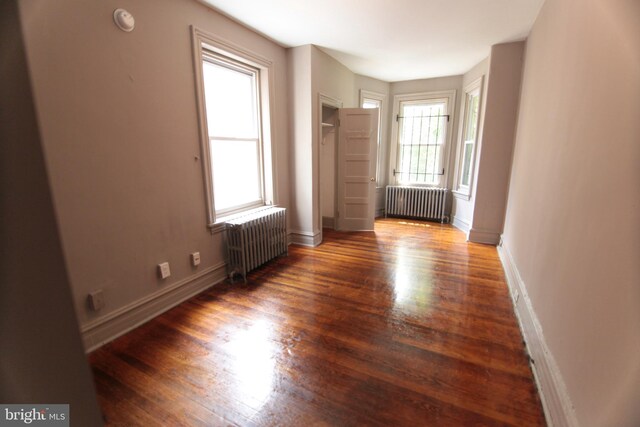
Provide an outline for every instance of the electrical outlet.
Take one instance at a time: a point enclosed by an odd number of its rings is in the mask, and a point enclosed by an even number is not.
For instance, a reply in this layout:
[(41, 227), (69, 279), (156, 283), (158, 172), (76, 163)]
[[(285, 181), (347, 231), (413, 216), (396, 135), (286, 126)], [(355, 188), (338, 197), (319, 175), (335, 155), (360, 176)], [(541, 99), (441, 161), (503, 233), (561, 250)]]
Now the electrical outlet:
[(88, 295), (88, 299), (90, 308), (94, 311), (98, 311), (104, 307), (104, 299), (103, 292), (101, 289), (93, 292)]
[(198, 252), (194, 252), (190, 254), (191, 262), (192, 266), (196, 267), (197, 266), (200, 264), (200, 253)]
[(168, 262), (163, 262), (165, 263), (158, 264), (158, 269), (161, 279), (165, 279), (169, 277), (171, 275), (170, 271), (170, 267)]

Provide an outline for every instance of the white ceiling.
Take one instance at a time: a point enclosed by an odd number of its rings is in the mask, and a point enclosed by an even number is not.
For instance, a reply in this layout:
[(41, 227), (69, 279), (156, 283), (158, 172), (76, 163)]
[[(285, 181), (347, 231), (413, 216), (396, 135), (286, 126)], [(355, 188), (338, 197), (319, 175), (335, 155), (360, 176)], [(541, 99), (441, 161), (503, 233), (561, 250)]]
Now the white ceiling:
[(521, 40), (526, 37), (544, 0), (326, 0), (320, 1), (294, 0), (201, 0), (224, 14), (240, 22), (286, 47), (315, 44), (354, 72), (387, 81), (396, 81), (462, 74), (486, 57), (492, 44)]

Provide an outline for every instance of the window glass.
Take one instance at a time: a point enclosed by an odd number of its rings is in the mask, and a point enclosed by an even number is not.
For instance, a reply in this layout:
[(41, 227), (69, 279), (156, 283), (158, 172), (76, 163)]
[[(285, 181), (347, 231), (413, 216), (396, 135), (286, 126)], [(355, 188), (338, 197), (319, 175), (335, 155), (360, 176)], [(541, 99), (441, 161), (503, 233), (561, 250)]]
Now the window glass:
[(463, 150), (461, 164), (461, 174), (459, 180), (459, 187), (467, 191), (470, 185), (471, 175), (471, 166), (477, 133), (479, 108), (479, 88), (466, 94), (466, 109), (463, 136), (462, 145)]
[(219, 57), (211, 58), (207, 57), (203, 61), (203, 77), (212, 181), (212, 198), (216, 215), (222, 215), (246, 208), (263, 204), (263, 196), (261, 156), (260, 126), (257, 88), (258, 70), (236, 64), (233, 60), (226, 61)]
[(400, 114), (398, 118), (399, 126), (398, 168), (396, 172), (396, 178), (402, 184), (429, 184), (436, 185), (440, 183), (440, 178), (443, 173), (442, 169), (446, 131), (447, 115), (447, 100), (430, 100), (426, 101), (400, 102)]
[(377, 152), (376, 177), (379, 184), (381, 181), (380, 176), (381, 146), (381, 118), (382, 104), (380, 100), (367, 98), (362, 98), (362, 108), (371, 109), (378, 108), (378, 129)]

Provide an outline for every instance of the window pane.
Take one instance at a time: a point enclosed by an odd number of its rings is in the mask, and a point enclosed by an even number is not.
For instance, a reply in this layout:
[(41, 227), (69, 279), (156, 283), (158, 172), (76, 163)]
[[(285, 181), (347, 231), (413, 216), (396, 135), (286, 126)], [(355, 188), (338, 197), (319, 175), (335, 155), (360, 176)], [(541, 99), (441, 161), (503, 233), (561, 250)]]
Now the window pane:
[(206, 108), (209, 136), (223, 137), (258, 138), (258, 130), (256, 88), (256, 77), (254, 73), (240, 71), (215, 63), (203, 60), (203, 72)]
[(214, 187), (214, 199), (216, 212), (249, 203), (260, 201), (262, 197), (261, 190), (259, 144), (257, 139), (237, 140), (223, 140), (212, 138), (210, 143), (211, 149), (212, 171)]
[(446, 102), (424, 102), (402, 103), (400, 111), (399, 142), (400, 157), (398, 174), (399, 182), (404, 183), (439, 184), (442, 169), (443, 148), (445, 141), (446, 117)]
[(471, 140), (475, 140), (476, 133), (477, 129), (478, 116), (479, 98), (479, 94), (469, 94), (467, 100), (468, 109), (467, 118), (466, 128), (465, 133), (465, 141)]
[(368, 109), (379, 108), (380, 108), (380, 101), (369, 99), (363, 99), (362, 108)]
[(464, 186), (469, 186), (470, 176), (470, 170), (471, 162), (473, 147), (473, 141), (466, 141), (464, 147), (464, 151), (463, 166), (461, 184)]

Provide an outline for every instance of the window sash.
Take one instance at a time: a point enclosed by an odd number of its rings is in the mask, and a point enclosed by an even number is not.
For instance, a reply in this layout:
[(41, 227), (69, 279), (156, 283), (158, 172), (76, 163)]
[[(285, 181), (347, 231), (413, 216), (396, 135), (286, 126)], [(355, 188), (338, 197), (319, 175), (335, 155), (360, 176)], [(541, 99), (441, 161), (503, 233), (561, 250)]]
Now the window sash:
[(457, 175), (454, 193), (460, 196), (468, 199), (470, 197), (473, 180), (475, 151), (480, 124), (481, 104), (483, 78), (482, 76), (465, 87), (463, 102), (464, 115), (460, 128), (460, 133), (458, 146), (457, 165)]
[[(398, 139), (396, 181), (402, 185), (420, 184), (425, 185), (440, 185), (444, 160), (444, 150), (446, 143), (448, 104), (447, 99), (426, 99), (400, 102), (399, 132)], [(417, 107), (424, 107), (421, 112)]]
[[(212, 106), (206, 95), (216, 96), (216, 93), (207, 93), (207, 81), (204, 69), (207, 64), (212, 64), (250, 77), (251, 89), (249, 93), (250, 101), (251, 117), (247, 117), (241, 131), (223, 132), (219, 134), (213, 126), (207, 124), (209, 165), (209, 173), (211, 181), (211, 202), (213, 206), (216, 222), (222, 217), (264, 205), (264, 184), (261, 121), (259, 86), (260, 70), (239, 62), (233, 59), (211, 51), (203, 50), (202, 60), (203, 74), (203, 86), (205, 97), (205, 114), (209, 120), (206, 106)], [(240, 144), (253, 141), (255, 148), (255, 155), (245, 151), (245, 155), (229, 158), (225, 155), (223, 162), (216, 156), (222, 156), (221, 152), (216, 152), (216, 145), (220, 146), (224, 142), (228, 143), (234, 141)], [(247, 183), (243, 173), (255, 177), (254, 186)], [(245, 198), (237, 197), (238, 186), (247, 192)], [(233, 152), (233, 146), (227, 146), (227, 153)], [(250, 127), (250, 131), (243, 135), (248, 123)], [(228, 204), (229, 200), (235, 200), (234, 204)], [(230, 103), (228, 96), (223, 102)]]

